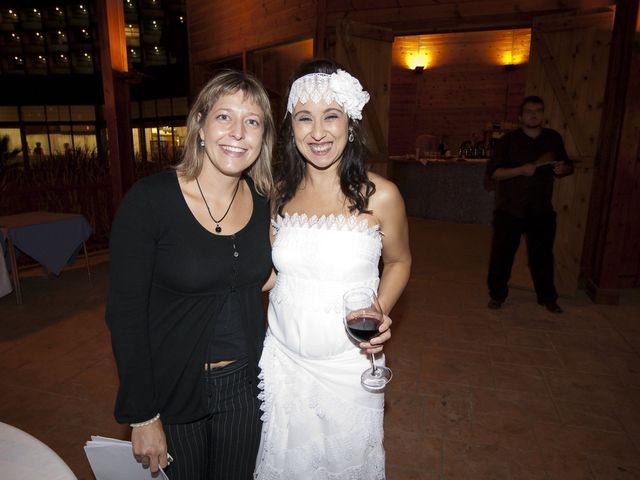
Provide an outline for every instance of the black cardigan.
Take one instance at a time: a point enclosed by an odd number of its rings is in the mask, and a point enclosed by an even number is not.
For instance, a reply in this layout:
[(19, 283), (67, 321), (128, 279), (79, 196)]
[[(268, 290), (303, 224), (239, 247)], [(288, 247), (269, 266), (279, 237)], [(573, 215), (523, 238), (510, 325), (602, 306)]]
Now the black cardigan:
[[(245, 328), (249, 361), (255, 383), (257, 364), (264, 337), (264, 315), (262, 307), (261, 287), (267, 279), (272, 268), (269, 235), (269, 202), (257, 193), (250, 178), (246, 178), (253, 196), (253, 212), (247, 225), (233, 236), (216, 236), (205, 229), (191, 213), (180, 189), (176, 172), (166, 171), (143, 179), (136, 183), (126, 195), (114, 220), (110, 241), (110, 281), (106, 312), (106, 319), (112, 335), (112, 345), (118, 368), (120, 383), (115, 409), (115, 417), (121, 423), (132, 423), (148, 420), (159, 412), (165, 423), (187, 423), (206, 416), (203, 371), (208, 346), (212, 341), (216, 323), (228, 320), (219, 318), (225, 303), (231, 300), (240, 305), (241, 321)], [(234, 257), (234, 242), (238, 256)]]

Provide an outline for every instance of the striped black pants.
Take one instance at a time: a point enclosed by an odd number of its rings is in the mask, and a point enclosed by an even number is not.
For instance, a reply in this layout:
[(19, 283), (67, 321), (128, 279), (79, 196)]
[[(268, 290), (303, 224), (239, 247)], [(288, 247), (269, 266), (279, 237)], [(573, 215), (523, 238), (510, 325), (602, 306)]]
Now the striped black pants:
[(201, 420), (188, 424), (164, 425), (168, 450), (175, 461), (165, 470), (170, 480), (252, 480), (261, 432), (260, 403), (248, 381), (248, 369), (246, 360), (205, 372), (206, 388), (208, 399), (209, 416)]

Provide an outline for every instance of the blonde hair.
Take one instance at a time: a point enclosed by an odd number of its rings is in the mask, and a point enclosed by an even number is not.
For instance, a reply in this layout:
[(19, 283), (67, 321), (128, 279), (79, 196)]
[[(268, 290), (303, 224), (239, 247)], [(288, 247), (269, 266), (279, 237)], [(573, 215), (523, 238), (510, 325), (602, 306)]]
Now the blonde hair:
[(271, 169), (272, 153), (275, 141), (275, 128), (268, 96), (260, 81), (251, 75), (233, 70), (226, 70), (211, 79), (200, 92), (191, 109), (187, 119), (187, 132), (183, 154), (181, 161), (175, 168), (183, 175), (189, 179), (195, 179), (201, 172), (204, 160), (204, 149), (200, 144), (199, 130), (204, 126), (208, 115), (211, 109), (219, 99), (227, 95), (232, 95), (239, 91), (244, 92), (244, 98), (251, 101), (261, 108), (263, 115), (263, 127), (262, 148), (257, 159), (246, 172), (253, 180), (257, 191), (262, 195), (267, 197), (272, 193), (273, 183)]

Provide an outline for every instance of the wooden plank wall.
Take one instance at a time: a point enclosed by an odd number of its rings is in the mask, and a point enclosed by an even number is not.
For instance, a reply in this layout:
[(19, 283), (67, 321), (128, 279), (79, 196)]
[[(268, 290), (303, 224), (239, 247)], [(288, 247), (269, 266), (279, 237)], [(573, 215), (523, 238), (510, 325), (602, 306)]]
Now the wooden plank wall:
[[(488, 122), (518, 122), (519, 105), (524, 95), (526, 76), (526, 63), (522, 63), (509, 70), (502, 65), (503, 53), (499, 49), (505, 35), (510, 38), (512, 33), (525, 52), (518, 57), (517, 62), (527, 61), (529, 48), (529, 29), (512, 31), (492, 31), (425, 35), (417, 37), (397, 37), (394, 43), (394, 66), (392, 70), (389, 145), (390, 155), (401, 155), (414, 152), (414, 142), (417, 135), (426, 134), (449, 137), (449, 147), (455, 152), (464, 140), (481, 140)], [(419, 47), (410, 45), (413, 38), (419, 38), (423, 48), (429, 52), (427, 69), (420, 75), (408, 69), (402, 57)]]
[(579, 16), (563, 15), (538, 19), (534, 24), (532, 45), (527, 83), (527, 94), (535, 94), (545, 99), (545, 118), (548, 125), (562, 133), (568, 155), (576, 161), (574, 175), (556, 182), (554, 192), (554, 205), (558, 215), (558, 226), (555, 245), (556, 265), (556, 286), (560, 294), (574, 295), (578, 282), (596, 152), (600, 130), (613, 18), (613, 12), (603, 14)]
[(392, 28), (396, 35), (477, 29), (490, 29), (521, 26), (528, 27), (535, 16), (579, 8), (596, 8), (615, 4), (615, 0), (413, 0), (409, 6), (395, 0), (275, 0), (187, 0), (187, 14), (190, 54), (190, 62), (198, 64), (209, 62), (253, 50), (304, 38), (313, 38), (316, 34), (318, 12), (326, 17), (328, 25), (337, 26), (341, 20), (349, 20)]
[(283, 0), (187, 0), (187, 13), (190, 55), (190, 62), (197, 64), (205, 63), (240, 54), (243, 52), (305, 38), (312, 38), (315, 32), (317, 4), (317, 0), (298, 0), (294, 2)]
[(473, 29), (488, 29), (508, 27), (529, 26), (534, 17), (576, 9), (589, 9), (614, 5), (616, 0), (429, 0), (405, 2), (394, 0), (326, 0), (327, 22), (334, 25), (341, 20), (350, 20), (392, 28), (398, 34), (452, 31), (461, 31)]

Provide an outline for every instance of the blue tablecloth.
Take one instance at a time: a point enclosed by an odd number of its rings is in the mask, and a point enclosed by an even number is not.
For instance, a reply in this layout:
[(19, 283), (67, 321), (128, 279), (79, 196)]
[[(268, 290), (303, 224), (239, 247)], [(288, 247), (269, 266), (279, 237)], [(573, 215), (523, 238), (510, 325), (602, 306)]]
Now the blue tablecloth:
[(0, 217), (0, 238), (6, 251), (6, 242), (9, 237), (14, 245), (15, 249), (33, 258), (50, 272), (59, 275), (65, 265), (71, 262), (82, 245), (92, 233), (91, 227), (84, 216), (76, 214), (53, 213), (47, 212), (30, 212), (21, 214)]

